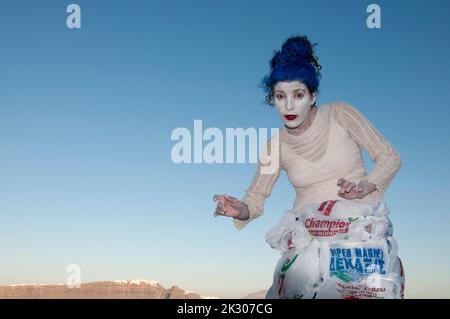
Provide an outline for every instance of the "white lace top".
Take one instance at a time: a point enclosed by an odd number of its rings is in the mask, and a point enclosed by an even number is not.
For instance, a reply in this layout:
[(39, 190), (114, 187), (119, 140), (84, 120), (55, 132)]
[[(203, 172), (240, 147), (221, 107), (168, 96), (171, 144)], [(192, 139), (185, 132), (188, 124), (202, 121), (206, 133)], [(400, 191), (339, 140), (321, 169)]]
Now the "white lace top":
[[(356, 182), (366, 180), (377, 185), (377, 190), (363, 198), (354, 201), (373, 202), (381, 199), (390, 183), (401, 166), (400, 155), (384, 138), (380, 133), (360, 112), (350, 105), (344, 102), (320, 105), (310, 127), (299, 135), (293, 135), (283, 126), (275, 137), (279, 139), (279, 167), (271, 174), (261, 173), (261, 162), (258, 163), (256, 173), (242, 200), (248, 205), (250, 212), (250, 219), (243, 221), (234, 218), (234, 225), (241, 230), (247, 223), (263, 214), (264, 203), (279, 176), (281, 169), (285, 171), (296, 192), (296, 196), (293, 208), (299, 209), (308, 204), (322, 202), (328, 200), (346, 200), (338, 195), (339, 187), (336, 182), (341, 178)], [(374, 168), (370, 174), (366, 174), (362, 157), (360, 146), (364, 147), (375, 162)], [(266, 147), (270, 154), (270, 140)]]

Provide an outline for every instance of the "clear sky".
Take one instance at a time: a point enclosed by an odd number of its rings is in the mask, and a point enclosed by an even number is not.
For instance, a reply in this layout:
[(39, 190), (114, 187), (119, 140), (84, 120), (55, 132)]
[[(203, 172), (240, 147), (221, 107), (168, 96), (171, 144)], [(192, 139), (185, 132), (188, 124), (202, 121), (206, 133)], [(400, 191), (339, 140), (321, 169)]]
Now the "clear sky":
[[(213, 217), (214, 206), (213, 193), (225, 193), (241, 198), (255, 171), (255, 164), (173, 164), (170, 151), (176, 143), (169, 138), (174, 128), (185, 127), (192, 131), (195, 118), (202, 120), (204, 128), (273, 128), (282, 125), (275, 110), (262, 104), (264, 95), (258, 84), (267, 71), (271, 54), (292, 34), (305, 34), (319, 45), (316, 50), (323, 68), (318, 102), (346, 101), (361, 111), (399, 151), (403, 166), (385, 195), (406, 272), (406, 298), (450, 297), (450, 211), (446, 200), (450, 190), (449, 148), (450, 86), (449, 1), (373, 1), (381, 6), (382, 29), (368, 29), (366, 8), (372, 1), (197, 0), (183, 1), (10, 1), (0, 2), (0, 239), (2, 243), (0, 284), (31, 283), (65, 283), (67, 264), (80, 264), (82, 282), (121, 279), (152, 279), (166, 286), (176, 285), (208, 296), (237, 297), (269, 287), (279, 254), (264, 241), (265, 234), (293, 204), (295, 192), (283, 172), (266, 203), (264, 215), (238, 232), (229, 219)], [(82, 29), (76, 30), (66, 27), (66, 6), (73, 2), (81, 6)], [(365, 154), (367, 169), (373, 166)]]

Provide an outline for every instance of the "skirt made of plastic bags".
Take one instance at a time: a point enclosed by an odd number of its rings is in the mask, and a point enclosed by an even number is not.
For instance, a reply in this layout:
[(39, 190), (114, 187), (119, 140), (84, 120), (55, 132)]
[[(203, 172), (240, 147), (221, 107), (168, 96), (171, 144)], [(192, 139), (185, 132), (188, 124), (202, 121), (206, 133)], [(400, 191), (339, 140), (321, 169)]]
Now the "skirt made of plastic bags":
[(300, 299), (304, 298), (337, 299), (399, 299), (404, 297), (405, 278), (403, 266), (398, 255), (398, 245), (393, 236), (393, 227), (388, 217), (389, 211), (386, 204), (381, 201), (374, 203), (364, 203), (346, 200), (332, 200), (321, 203), (307, 205), (300, 210), (289, 210), (285, 212), (279, 223), (266, 234), (266, 240), (271, 247), (281, 252), (281, 257), (275, 268), (272, 285), (267, 293), (266, 298), (273, 299)]

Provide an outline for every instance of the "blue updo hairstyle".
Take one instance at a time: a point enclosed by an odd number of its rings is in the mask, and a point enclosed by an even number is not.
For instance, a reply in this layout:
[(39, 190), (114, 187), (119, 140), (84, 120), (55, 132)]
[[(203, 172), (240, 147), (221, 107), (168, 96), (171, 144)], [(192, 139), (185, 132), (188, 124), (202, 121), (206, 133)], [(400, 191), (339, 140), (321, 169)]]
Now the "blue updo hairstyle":
[(270, 63), (271, 73), (263, 78), (261, 85), (266, 94), (265, 100), (267, 104), (274, 106), (273, 97), (274, 86), (280, 81), (299, 81), (305, 84), (311, 94), (317, 91), (319, 84), (321, 66), (318, 62), (318, 58), (314, 54), (313, 47), (317, 45), (310, 42), (306, 36), (292, 36), (285, 41), (280, 51), (275, 51)]

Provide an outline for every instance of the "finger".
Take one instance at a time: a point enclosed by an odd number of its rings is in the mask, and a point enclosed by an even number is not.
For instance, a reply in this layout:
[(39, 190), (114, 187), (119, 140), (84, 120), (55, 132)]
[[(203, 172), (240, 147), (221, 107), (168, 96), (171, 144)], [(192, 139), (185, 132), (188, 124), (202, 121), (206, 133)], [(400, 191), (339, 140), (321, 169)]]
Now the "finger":
[(221, 210), (216, 207), (215, 211), (214, 212), (214, 216), (218, 216), (222, 214)]
[(218, 214), (222, 214), (222, 213), (224, 209), (224, 207), (223, 202), (220, 202), (220, 200), (217, 204), (216, 209), (215, 207), (215, 212)]
[(358, 197), (351, 193), (345, 193), (345, 192), (342, 194), (337, 194), (341, 197), (348, 200), (352, 200), (356, 198)]
[(340, 186), (341, 186), (339, 193), (340, 191), (340, 193), (344, 193), (346, 188), (348, 185), (348, 181), (344, 181)]
[(347, 197), (348, 195), (344, 192), (339, 192), (338, 195), (339, 196), (343, 198), (348, 199)]
[(352, 182), (346, 187), (346, 191), (347, 193), (351, 191), (356, 185), (354, 182)]
[(215, 217), (220, 216), (226, 216), (226, 212), (219, 211), (215, 211), (214, 214)]
[(224, 210), (225, 208), (225, 202), (221, 201), (219, 201), (217, 205), (217, 208), (221, 210)]
[(216, 194), (213, 196), (213, 200), (216, 201), (223, 201), (224, 197), (224, 195), (220, 195)]
[(215, 211), (215, 215), (226, 215), (226, 208), (220, 201), (218, 205), (219, 206), (217, 206)]
[(364, 183), (360, 182), (358, 184), (358, 190), (359, 192), (363, 192), (364, 188), (363, 184)]
[(224, 196), (225, 200), (230, 203), (234, 205), (239, 205), (240, 203), (241, 202), (237, 199), (231, 196), (225, 195)]
[(224, 199), (230, 202), (232, 202), (236, 199), (233, 197), (228, 195), (224, 195)]
[(338, 186), (340, 186), (345, 180), (346, 179), (340, 178), (337, 183)]

